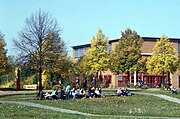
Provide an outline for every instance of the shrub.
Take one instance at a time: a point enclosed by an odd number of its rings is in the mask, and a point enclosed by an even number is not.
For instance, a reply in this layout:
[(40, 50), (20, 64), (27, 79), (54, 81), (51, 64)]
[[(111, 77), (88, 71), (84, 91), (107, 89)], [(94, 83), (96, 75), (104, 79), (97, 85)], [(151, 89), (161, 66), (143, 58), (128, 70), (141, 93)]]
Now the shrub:
[(143, 85), (141, 89), (148, 89), (149, 87), (147, 85)]
[(59, 85), (56, 85), (52, 87), (52, 90), (59, 89), (60, 91), (63, 87)]
[(139, 88), (139, 85), (137, 84), (133, 87), (135, 88)]
[(51, 89), (51, 85), (48, 83), (44, 84), (43, 85), (43, 89)]

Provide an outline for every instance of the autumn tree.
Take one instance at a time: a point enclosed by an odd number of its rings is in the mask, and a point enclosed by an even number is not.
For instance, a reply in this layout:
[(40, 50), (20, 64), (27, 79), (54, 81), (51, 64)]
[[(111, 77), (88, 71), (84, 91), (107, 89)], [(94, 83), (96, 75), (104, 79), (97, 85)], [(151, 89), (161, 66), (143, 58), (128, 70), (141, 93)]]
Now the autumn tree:
[(67, 53), (65, 44), (63, 40), (61, 38), (58, 33), (52, 32), (51, 32), (47, 34), (43, 42), (43, 47), (42, 52), (43, 50), (45, 58), (44, 62), (46, 70), (50, 75), (51, 77), (51, 82), (53, 78), (53, 74), (56, 73), (61, 74), (61, 76), (66, 74), (67, 72), (68, 74), (68, 68), (70, 67), (69, 58), (67, 57)]
[(83, 70), (86, 75), (94, 75), (98, 76), (98, 72), (100, 72), (100, 74), (103, 70), (104, 71), (108, 69), (108, 63), (109, 59), (108, 57), (109, 45), (108, 38), (103, 34), (102, 30), (98, 30), (98, 32), (95, 38), (94, 35), (90, 43), (91, 45), (91, 46), (86, 52), (80, 63), (81, 66), (80, 66)]
[(161, 40), (158, 40), (153, 49), (152, 56), (148, 58), (147, 63), (147, 70), (148, 68), (147, 72), (151, 74), (163, 74), (162, 86), (163, 84), (164, 86), (164, 74), (167, 73), (173, 73), (177, 70), (178, 64), (178, 56), (176, 51), (169, 39), (168, 37), (164, 36), (163, 36), (159, 39)]
[(39, 73), (39, 91), (43, 90), (42, 89), (42, 73), (43, 69), (45, 66), (45, 62), (46, 52), (43, 51), (43, 42), (48, 33), (53, 32), (58, 33), (62, 30), (58, 27), (56, 20), (52, 18), (49, 14), (40, 10), (39, 10), (26, 19), (24, 27), (19, 33), (19, 40), (14, 40), (15, 47), (18, 49), (17, 52), (19, 51), (18, 55), (19, 57), (19, 61), (22, 63), (26, 63), (28, 62), (32, 64), (33, 65), (35, 65)]
[(10, 70), (11, 72), (11, 65), (9, 60), (7, 56), (6, 57), (7, 50), (5, 48), (6, 44), (4, 40), (4, 36), (0, 31), (0, 75), (2, 75), (7, 74)]
[(131, 80), (129, 79), (130, 75), (130, 71), (136, 66), (137, 67), (138, 62), (141, 57), (141, 48), (143, 41), (143, 39), (138, 35), (136, 31), (132, 31), (131, 29), (128, 29), (123, 32), (118, 44), (116, 46), (115, 50), (111, 53), (110, 58), (110, 69), (113, 73), (117, 74), (122, 73), (127, 73), (128, 75), (128, 80)]

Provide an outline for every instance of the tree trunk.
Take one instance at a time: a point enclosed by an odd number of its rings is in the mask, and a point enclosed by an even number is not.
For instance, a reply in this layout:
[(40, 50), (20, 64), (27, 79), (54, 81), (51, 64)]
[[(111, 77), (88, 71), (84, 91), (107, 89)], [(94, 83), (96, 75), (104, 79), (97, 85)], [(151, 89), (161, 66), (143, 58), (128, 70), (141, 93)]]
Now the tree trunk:
[[(139, 78), (138, 73), (139, 73), (138, 69), (136, 72), (136, 77), (138, 83)], [(143, 80), (143, 79), (142, 78), (142, 80)]]
[(163, 71), (162, 78), (161, 88), (164, 90), (164, 73)]
[(97, 81), (98, 79), (98, 72), (97, 70), (96, 75)]
[(101, 70), (100, 73), (100, 75), (99, 78), (101, 84), (103, 80)]
[(20, 91), (20, 69), (18, 67), (17, 71), (17, 75), (16, 88), (17, 91)]
[(168, 80), (167, 78), (168, 83), (171, 83), (170, 74), (170, 72), (168, 72)]
[(43, 91), (42, 90), (42, 67), (39, 67), (39, 92)]
[(128, 78), (128, 82), (130, 82), (130, 71), (128, 71), (127, 74)]
[(130, 87), (130, 71), (127, 72), (128, 78), (128, 82), (127, 86)]
[(51, 80), (50, 78), (51, 82), (53, 82), (53, 73), (51, 71), (50, 76)]

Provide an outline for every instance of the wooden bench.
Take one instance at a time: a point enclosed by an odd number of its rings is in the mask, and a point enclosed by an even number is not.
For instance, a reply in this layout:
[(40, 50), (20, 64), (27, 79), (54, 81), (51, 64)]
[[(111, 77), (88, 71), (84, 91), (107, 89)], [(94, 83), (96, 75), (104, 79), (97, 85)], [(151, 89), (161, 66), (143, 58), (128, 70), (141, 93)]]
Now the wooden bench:
[(23, 85), (23, 89), (37, 89), (37, 84), (32, 84), (30, 85)]

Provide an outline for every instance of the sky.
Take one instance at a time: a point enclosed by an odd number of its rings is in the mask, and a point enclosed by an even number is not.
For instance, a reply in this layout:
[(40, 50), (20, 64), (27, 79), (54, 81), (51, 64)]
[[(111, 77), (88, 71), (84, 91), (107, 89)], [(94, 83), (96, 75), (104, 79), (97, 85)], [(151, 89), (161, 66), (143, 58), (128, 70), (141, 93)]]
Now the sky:
[(43, 11), (48, 12), (51, 16), (57, 20), (58, 24), (62, 29), (61, 36), (67, 45), (68, 55), (71, 56), (71, 46), (81, 45), (90, 43), (91, 38), (96, 35), (98, 29), (101, 29), (105, 35), (110, 40), (120, 38), (122, 32), (129, 28), (136, 31), (140, 36), (145, 37), (160, 37), (163, 35), (173, 38), (180, 38), (180, 0), (0, 0), (0, 31), (5, 35), (6, 49), (8, 49), (8, 55), (17, 55), (13, 43), (13, 39), (19, 39), (18, 34), (23, 28), (25, 23), (25, 19), (31, 16), (32, 14), (40, 9)]

